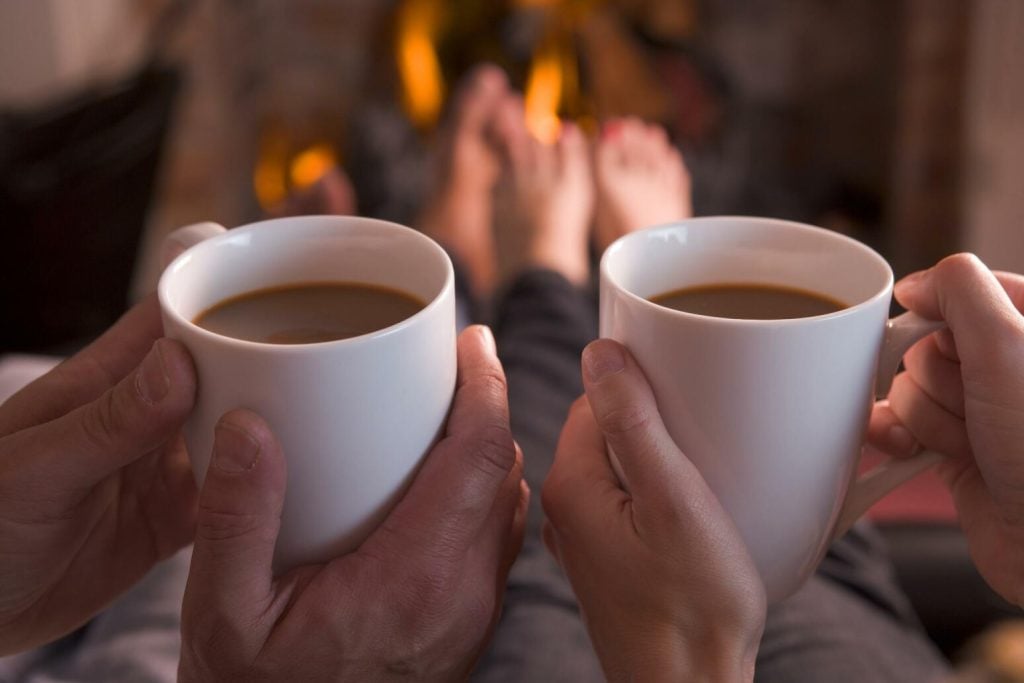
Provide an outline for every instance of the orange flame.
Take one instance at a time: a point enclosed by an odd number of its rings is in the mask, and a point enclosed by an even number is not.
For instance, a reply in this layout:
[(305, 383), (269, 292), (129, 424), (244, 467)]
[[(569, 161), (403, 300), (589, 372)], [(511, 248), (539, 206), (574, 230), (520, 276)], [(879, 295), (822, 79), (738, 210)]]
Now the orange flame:
[(253, 187), (256, 198), (262, 209), (269, 211), (284, 202), (290, 192), (312, 186), (339, 163), (331, 144), (324, 142), (318, 142), (292, 155), (289, 150), (290, 146), (289, 141), (283, 130), (273, 127), (265, 133), (261, 142), (260, 154), (253, 172)]
[(562, 125), (560, 116), (575, 118), (579, 124), (586, 119), (584, 103), (580, 91), (579, 70), (573, 37), (578, 21), (574, 14), (568, 10), (562, 9), (549, 15), (549, 29), (534, 52), (525, 89), (524, 105), (527, 129), (544, 144), (552, 144), (558, 140)]
[(289, 170), (289, 174), (292, 188), (301, 189), (312, 186), (338, 164), (334, 151), (329, 144), (321, 143), (312, 146), (302, 151), (293, 158)]
[(533, 136), (545, 144), (552, 144), (557, 141), (561, 130), (561, 123), (558, 116), (558, 112), (562, 97), (563, 85), (563, 69), (557, 51), (551, 48), (541, 48), (535, 55), (532, 62), (525, 91), (524, 107), (527, 127)]
[(396, 53), (397, 65), (402, 85), (403, 104), (407, 114), (414, 123), (422, 128), (434, 125), (439, 117), (444, 95), (444, 82), (439, 60), (434, 43), (434, 36), (439, 25), (440, 9), (436, 0), (405, 0), (398, 12), (398, 23)]
[(280, 128), (274, 126), (265, 130), (261, 136), (259, 156), (253, 172), (253, 187), (258, 203), (263, 209), (267, 210), (283, 201), (288, 193), (287, 177), (288, 139)]

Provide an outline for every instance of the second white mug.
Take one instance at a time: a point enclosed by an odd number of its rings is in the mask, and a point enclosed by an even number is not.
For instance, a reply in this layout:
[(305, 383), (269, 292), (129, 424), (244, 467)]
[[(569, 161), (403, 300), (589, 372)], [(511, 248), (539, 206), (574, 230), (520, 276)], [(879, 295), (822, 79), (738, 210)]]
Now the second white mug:
[[(627, 346), (649, 379), (668, 430), (685, 455), (694, 462), (737, 526), (764, 580), (769, 601), (774, 603), (795, 591), (817, 566), (834, 534), (845, 530), (875, 499), (936, 460), (935, 454), (920, 455), (910, 462), (892, 463), (860, 482), (853, 481), (875, 392), (885, 393), (901, 356), (914, 341), (941, 326), (909, 314), (887, 322), (893, 283), (892, 271), (883, 258), (865, 245), (827, 230), (780, 220), (738, 217), (695, 218), (630, 234), (612, 244), (602, 257), (600, 277), (600, 336), (613, 338)], [(683, 288), (727, 283), (783, 286), (815, 292), (846, 304), (841, 310), (824, 315), (780, 320), (730, 319), (674, 310), (649, 301), (652, 297)]]

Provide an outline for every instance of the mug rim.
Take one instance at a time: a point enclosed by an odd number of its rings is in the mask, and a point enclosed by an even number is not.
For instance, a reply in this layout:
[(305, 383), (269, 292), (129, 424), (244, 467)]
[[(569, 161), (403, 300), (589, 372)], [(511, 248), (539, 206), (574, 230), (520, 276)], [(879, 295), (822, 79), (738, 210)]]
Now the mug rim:
[[(864, 309), (874, 306), (881, 299), (890, 297), (894, 283), (894, 276), (891, 266), (879, 253), (864, 243), (842, 234), (820, 227), (795, 221), (765, 217), (737, 215), (694, 217), (651, 226), (621, 236), (608, 246), (601, 258), (599, 268), (601, 283), (606, 282), (630, 301), (663, 314), (687, 320), (726, 325), (749, 326), (790, 326), (837, 319), (857, 314)], [(853, 248), (882, 266), (885, 272), (886, 282), (881, 288), (868, 298), (833, 312), (811, 316), (772, 319), (730, 318), (677, 310), (661, 305), (635, 293), (618, 282), (610, 273), (611, 261), (629, 242), (647, 238), (651, 233), (673, 232), (684, 226), (736, 222), (765, 225), (783, 226), (787, 229), (814, 233)]]
[[(389, 221), (359, 216), (329, 215), (307, 215), (301, 216), (266, 219), (242, 225), (193, 245), (177, 256), (165, 267), (158, 282), (157, 293), (161, 311), (193, 334), (217, 343), (237, 344), (245, 348), (275, 353), (294, 353), (306, 350), (357, 345), (400, 333), (433, 313), (454, 290), (454, 267), (446, 251), (434, 240), (418, 230)], [(223, 242), (251, 232), (260, 232), (280, 223), (291, 223), (290, 229), (330, 229), (326, 221), (370, 225), (397, 233), (405, 233), (441, 257), (445, 273), (443, 283), (437, 293), (417, 312), (391, 325), (361, 335), (326, 341), (291, 344), (280, 344), (242, 339), (213, 332), (197, 324), (180, 313), (169, 301), (169, 291), (173, 277), (199, 252), (215, 248)]]

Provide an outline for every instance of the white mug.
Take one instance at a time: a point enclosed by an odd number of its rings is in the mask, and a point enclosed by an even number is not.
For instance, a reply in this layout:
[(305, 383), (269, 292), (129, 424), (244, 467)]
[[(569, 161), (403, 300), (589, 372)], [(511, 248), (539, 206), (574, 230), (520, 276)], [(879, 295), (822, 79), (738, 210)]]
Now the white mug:
[[(314, 216), (264, 221), (228, 231), (213, 223), (189, 226), (171, 234), (165, 242), (165, 256), (181, 252), (165, 270), (157, 287), (167, 336), (181, 340), (194, 358), (198, 379), (197, 402), (185, 428), (185, 438), (197, 480), (201, 486), (211, 454), (215, 424), (224, 413), (239, 407), (253, 410), (266, 420), (282, 445), (287, 469), (287, 489), (274, 563), (276, 573), (303, 564), (327, 561), (356, 548), (397, 502), (444, 427), (456, 380), (456, 341), (453, 267), (445, 251), (425, 235), (398, 225), (365, 218), (333, 216)], [(362, 336), (321, 343), (287, 345), (252, 342), (215, 334), (193, 323), (198, 314), (225, 299), (251, 291), (288, 283), (346, 281), (388, 286), (414, 295), (427, 303), (424, 309), (394, 325)]]
[[(793, 593), (815, 569), (833, 537), (845, 531), (877, 498), (938, 460), (935, 453), (920, 454), (909, 461), (889, 462), (858, 480), (854, 480), (873, 398), (886, 394), (903, 353), (920, 338), (942, 326), (909, 314), (887, 321), (893, 285), (893, 273), (883, 257), (859, 242), (823, 229), (780, 220), (740, 217), (712, 217), (686, 220), (626, 235), (607, 248), (600, 265), (600, 332), (628, 347), (649, 380), (668, 431), (686, 456), (692, 460), (736, 524), (760, 572), (771, 604)], [(687, 287), (730, 283), (779, 285), (816, 292), (846, 304), (843, 310), (820, 316), (780, 320), (727, 319), (677, 311), (651, 302), (649, 298)]]

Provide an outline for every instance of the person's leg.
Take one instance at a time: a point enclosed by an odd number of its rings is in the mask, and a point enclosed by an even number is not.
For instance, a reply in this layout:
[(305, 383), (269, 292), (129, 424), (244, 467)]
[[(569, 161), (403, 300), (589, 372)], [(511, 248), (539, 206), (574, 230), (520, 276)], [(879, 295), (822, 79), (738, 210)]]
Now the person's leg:
[(525, 476), (532, 493), (523, 548), (509, 576), (503, 613), (491, 644), (472, 679), (489, 683), (529, 681), (573, 682), (601, 680), (601, 671), (583, 625), (573, 593), (563, 573), (543, 545), (540, 534), (543, 515), (540, 505), (540, 493), (569, 404), (582, 392), (578, 361), (583, 348), (596, 334), (596, 320), (590, 295), (554, 271), (538, 269), (522, 273), (507, 290), (498, 308), (495, 331), (499, 352), (508, 381), (512, 431), (524, 454)]
[(503, 613), (492, 642), (472, 678), (477, 681), (542, 681), (565, 682), (600, 680), (602, 676), (569, 583), (541, 543), (541, 491), (569, 405), (582, 393), (579, 360), (583, 347), (596, 336), (596, 310), (591, 293), (584, 289), (589, 279), (587, 247), (593, 199), (593, 188), (585, 140), (579, 130), (570, 127), (555, 146), (543, 146), (525, 132), (519, 100), (510, 99), (502, 110), (498, 126), (507, 163), (507, 174), (502, 187), (504, 206), (498, 229), (499, 261), (508, 280), (497, 301), (494, 324), (498, 350), (508, 382), (512, 432), (524, 453), (524, 476), (532, 491), (523, 548), (509, 576)]
[[(597, 335), (597, 311), (593, 292), (585, 289), (589, 279), (587, 248), (593, 197), (587, 149), (578, 130), (569, 128), (556, 148), (543, 147), (527, 136), (514, 101), (504, 108), (499, 128), (510, 168), (504, 185), (506, 218), (498, 230), (498, 243), (504, 250), (499, 259), (514, 274), (496, 309), (495, 330), (499, 352), (508, 379), (512, 430), (524, 453), (526, 479), (532, 491), (524, 548), (509, 577), (504, 611), (491, 645), (473, 678), (478, 681), (597, 681), (603, 678), (569, 583), (541, 541), (542, 510), (539, 499), (570, 404), (583, 392), (579, 366), (581, 351)], [(676, 186), (659, 185), (660, 192), (631, 194), (634, 183), (614, 186), (627, 192), (614, 200), (629, 216), (631, 202), (642, 203), (663, 221), (687, 217)], [(672, 174), (660, 164), (673, 158), (648, 137), (629, 135), (624, 139), (640, 147), (628, 157), (634, 175)], [(594, 235), (595, 246), (603, 250), (615, 237), (643, 226), (620, 222), (617, 214), (603, 217), (603, 232)], [(604, 167), (610, 181), (620, 168), (609, 162)], [(686, 173), (677, 159), (679, 175)]]
[(787, 683), (807, 681), (895, 683), (940, 681), (949, 673), (949, 664), (929, 640), (896, 580), (883, 543), (869, 524), (861, 523), (833, 544), (819, 569), (804, 587), (784, 602), (770, 609), (757, 661), (755, 680), (759, 683)]
[(459, 264), (467, 286), (476, 298), (485, 299), (492, 294), (497, 277), (494, 237), (492, 227), (493, 193), (500, 171), (500, 156), (495, 144), (494, 128), (498, 109), (509, 95), (506, 77), (500, 69), (491, 65), (482, 65), (475, 68), (460, 85), (439, 136), (429, 172), (428, 196), (416, 222), (417, 228), (442, 244)]

